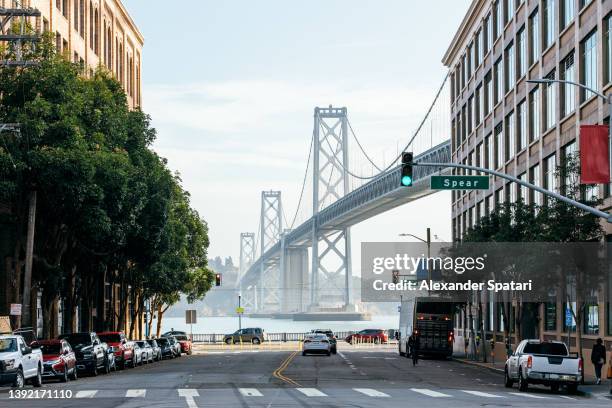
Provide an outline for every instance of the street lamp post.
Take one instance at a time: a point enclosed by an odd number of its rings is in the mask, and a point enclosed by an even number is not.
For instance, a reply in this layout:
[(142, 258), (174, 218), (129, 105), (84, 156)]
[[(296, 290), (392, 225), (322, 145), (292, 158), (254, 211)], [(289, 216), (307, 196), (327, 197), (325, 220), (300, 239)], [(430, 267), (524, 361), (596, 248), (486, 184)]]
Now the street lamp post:
[(554, 79), (530, 79), (525, 82), (531, 83), (544, 84), (559, 83), (568, 84), (582, 88), (591, 92), (599, 97), (605, 101), (608, 105), (609, 116), (610, 120), (609, 127), (609, 158), (610, 174), (612, 177), (612, 94), (608, 96), (600, 92), (580, 83), (575, 82), (566, 80)]
[(415, 235), (407, 233), (400, 233), (399, 236), (404, 237), (408, 237), (408, 236), (416, 239), (427, 244), (427, 259), (426, 264), (428, 275), (428, 281), (429, 285), (432, 279), (431, 271), (428, 265), (430, 256), (431, 246), (431, 229), (428, 227), (426, 231), (426, 239), (421, 238)]

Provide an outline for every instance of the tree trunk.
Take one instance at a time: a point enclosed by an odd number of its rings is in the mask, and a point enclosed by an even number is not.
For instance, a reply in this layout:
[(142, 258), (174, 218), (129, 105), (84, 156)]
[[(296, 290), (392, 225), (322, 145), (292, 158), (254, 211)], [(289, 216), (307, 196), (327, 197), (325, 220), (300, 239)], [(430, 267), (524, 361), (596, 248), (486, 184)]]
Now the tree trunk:
[(26, 244), (25, 263), (25, 271), (23, 281), (23, 289), (21, 325), (28, 327), (33, 327), (33, 323), (31, 306), (32, 274), (32, 265), (34, 241), (36, 214), (36, 207), (37, 195), (36, 191), (32, 191), (29, 196), (29, 203), (28, 220)]
[(162, 305), (161, 303), (157, 305), (157, 320), (156, 337), (160, 337), (161, 333), (161, 327), (163, 315), (162, 309)]

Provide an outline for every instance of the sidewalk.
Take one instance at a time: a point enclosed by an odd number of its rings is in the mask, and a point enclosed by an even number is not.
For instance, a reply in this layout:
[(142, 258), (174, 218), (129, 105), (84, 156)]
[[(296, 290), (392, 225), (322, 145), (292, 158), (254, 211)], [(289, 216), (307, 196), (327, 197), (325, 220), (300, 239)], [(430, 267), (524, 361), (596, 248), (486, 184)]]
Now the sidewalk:
[[(601, 385), (596, 385), (594, 379), (587, 377), (585, 384), (579, 386), (579, 390), (589, 397), (611, 397), (610, 390), (612, 387), (612, 381), (604, 379)], [(494, 364), (490, 362), (485, 363), (478, 361), (473, 361), (463, 357), (461, 358), (452, 358), (456, 361), (465, 364), (476, 366), (485, 369), (494, 371), (498, 373), (503, 373), (504, 371), (505, 361), (495, 361)]]

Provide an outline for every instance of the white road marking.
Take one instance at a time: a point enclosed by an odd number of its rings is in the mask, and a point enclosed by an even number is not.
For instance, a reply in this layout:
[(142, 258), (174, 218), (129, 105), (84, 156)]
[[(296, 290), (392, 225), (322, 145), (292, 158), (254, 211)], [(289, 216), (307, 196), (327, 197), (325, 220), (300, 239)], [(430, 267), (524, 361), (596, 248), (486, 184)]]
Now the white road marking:
[(373, 389), (367, 388), (353, 388), (353, 390), (371, 397), (389, 397), (389, 395)]
[(477, 391), (466, 390), (462, 390), (462, 392), (477, 396), (481, 397), (492, 398), (504, 398), (503, 396)]
[(96, 395), (97, 391), (98, 390), (84, 390), (82, 391), (77, 391), (76, 395), (75, 393), (75, 398), (92, 398)]
[(187, 404), (188, 408), (198, 408), (196, 403), (195, 402), (194, 397), (199, 397), (199, 392), (195, 389), (178, 389), (178, 394), (180, 397), (184, 397)]
[(435, 391), (427, 389), (421, 389), (411, 388), (411, 392), (412, 391), (433, 397), (451, 397), (450, 395)]
[(539, 399), (550, 399), (550, 397), (535, 395), (533, 394), (521, 393), (512, 392), (508, 394), (530, 398)]
[(239, 392), (244, 396), (249, 397), (260, 397), (264, 395), (258, 390), (253, 388), (252, 388), (239, 388)]
[(567, 396), (563, 395), (559, 395), (560, 399), (561, 398), (572, 400), (576, 400), (576, 398), (574, 398)]
[(146, 394), (146, 389), (128, 389), (126, 393), (126, 397), (129, 398), (144, 398)]
[(303, 394), (308, 397), (325, 397), (328, 395), (324, 393), (315, 388), (296, 388), (297, 390)]

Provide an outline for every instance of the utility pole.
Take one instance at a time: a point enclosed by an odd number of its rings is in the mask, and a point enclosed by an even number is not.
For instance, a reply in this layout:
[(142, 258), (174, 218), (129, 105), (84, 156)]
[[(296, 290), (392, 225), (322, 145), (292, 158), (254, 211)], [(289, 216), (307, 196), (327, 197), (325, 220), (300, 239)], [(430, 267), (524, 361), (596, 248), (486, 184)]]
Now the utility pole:
[(31, 300), (31, 284), (32, 272), (33, 252), (36, 216), (37, 196), (37, 192), (34, 190), (30, 192), (29, 198), (28, 221), (26, 244), (25, 265), (25, 270), (23, 282), (22, 314), (21, 319), (21, 326), (32, 327), (32, 320), (30, 304)]

